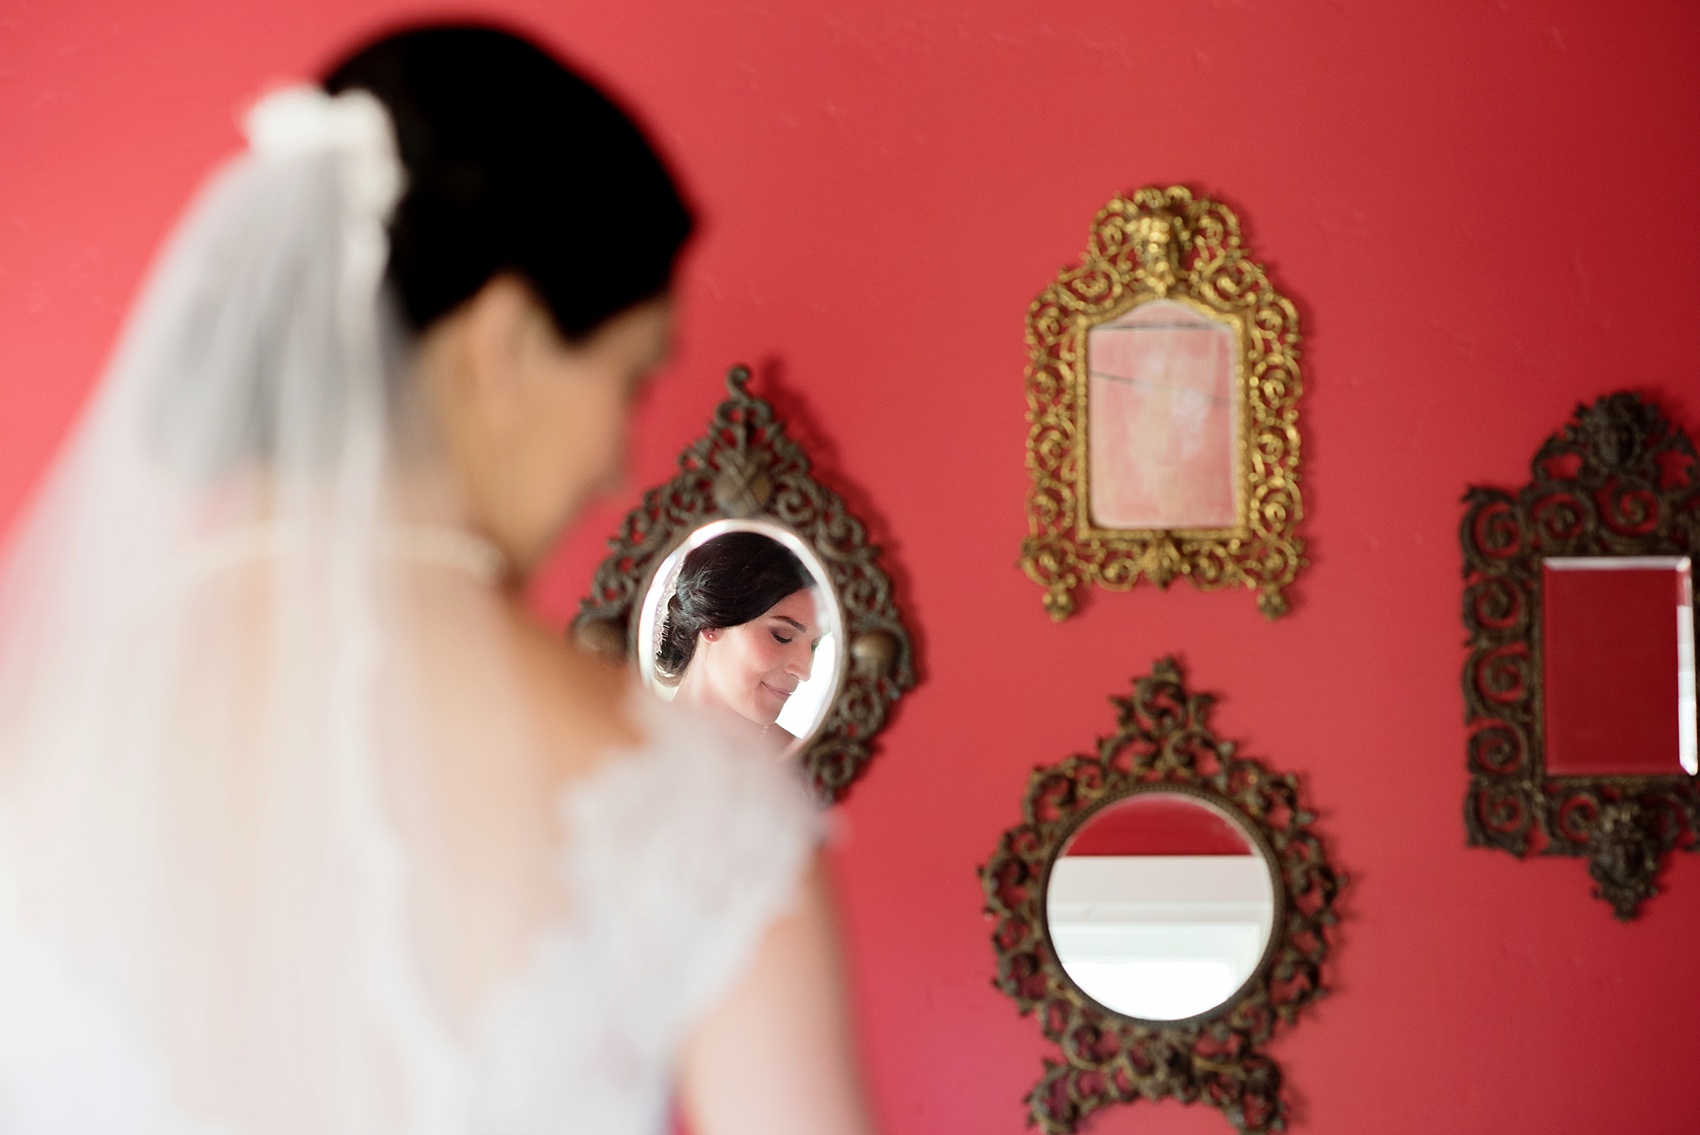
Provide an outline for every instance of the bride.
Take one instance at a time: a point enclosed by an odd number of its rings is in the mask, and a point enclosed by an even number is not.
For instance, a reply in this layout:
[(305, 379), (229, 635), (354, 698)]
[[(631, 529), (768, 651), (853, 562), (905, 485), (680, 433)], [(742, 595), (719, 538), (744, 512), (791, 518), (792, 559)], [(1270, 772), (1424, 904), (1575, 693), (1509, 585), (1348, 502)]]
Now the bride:
[(672, 1097), (699, 1135), (864, 1135), (815, 809), (786, 767), (749, 758), (710, 725), (654, 701), (524, 616), (517, 589), (584, 501), (618, 474), (629, 403), (668, 350), (672, 266), (692, 221), (662, 164), (635, 125), (605, 97), (533, 44), (498, 30), (445, 25), (390, 35), (347, 58), (321, 86), (271, 93), (246, 118), (248, 145), (205, 189), (161, 257), (100, 389), (8, 550), (0, 583), (0, 1130), (21, 1135), (355, 1135), (546, 1132), (627, 1135), (664, 1131)]
[(667, 604), (654, 661), (661, 682), (676, 687), (675, 703), (720, 712), (722, 720), (765, 751), (781, 752), (797, 738), (776, 722), (798, 687), (810, 679), (816, 651), (822, 637), (815, 580), (801, 560), (780, 542), (758, 532), (734, 531), (713, 538), (686, 554)]

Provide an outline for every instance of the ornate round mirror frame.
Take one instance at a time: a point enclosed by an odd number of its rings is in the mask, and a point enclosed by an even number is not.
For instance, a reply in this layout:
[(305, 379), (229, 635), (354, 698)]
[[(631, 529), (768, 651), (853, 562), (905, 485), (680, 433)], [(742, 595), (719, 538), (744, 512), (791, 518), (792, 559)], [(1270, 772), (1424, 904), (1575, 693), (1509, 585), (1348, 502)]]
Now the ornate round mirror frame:
[(609, 542), (610, 554), (595, 571), (591, 594), (582, 601), (571, 632), (581, 645), (614, 658), (635, 657), (637, 627), (636, 608), (665, 557), (701, 524), (720, 519), (769, 519), (789, 528), (814, 549), (837, 589), (847, 640), (847, 667), (826, 717), (799, 757), (820, 797), (838, 801), (872, 758), (873, 743), (895, 702), (916, 683), (912, 642), (893, 602), (891, 580), (878, 565), (879, 549), (867, 542), (865, 529), (838, 495), (815, 480), (806, 454), (785, 432), (768, 402), (748, 392), (749, 369), (734, 365), (726, 379), (729, 397), (716, 408), (707, 433), (680, 454), (678, 475), (647, 491)]
[(1700, 558), (1700, 457), (1690, 439), (1650, 403), (1631, 392), (1618, 392), (1576, 409), (1569, 423), (1545, 440), (1531, 461), (1531, 482), (1515, 492), (1473, 485), (1463, 498), (1468, 508), (1460, 526), (1465, 585), (1462, 612), (1470, 650), (1462, 671), (1469, 783), (1463, 807), (1468, 845), (1498, 848), (1520, 857), (1530, 854), (1587, 856), (1596, 896), (1610, 903), (1618, 920), (1633, 919), (1641, 902), (1658, 892), (1654, 880), (1663, 856), (1675, 848), (1700, 851), (1700, 780), (1691, 775), (1551, 776), (1546, 772), (1542, 637), (1542, 561), (1548, 557), (1682, 555)]
[[(1047, 1133), (1074, 1132), (1091, 1113), (1107, 1105), (1168, 1097), (1215, 1106), (1242, 1132), (1281, 1131), (1287, 1112), (1279, 1067), (1260, 1050), (1280, 1024), (1292, 1025), (1303, 1007), (1326, 994), (1320, 974), (1329, 946), (1323, 928), (1336, 922), (1333, 903), (1346, 878), (1333, 869), (1310, 825), (1316, 817), (1301, 806), (1297, 775), (1274, 773), (1256, 759), (1238, 756), (1235, 743), (1217, 738), (1208, 725), (1213, 695), (1188, 692), (1174, 658), (1156, 661), (1151, 674), (1135, 679), (1132, 697), (1114, 697), (1118, 729), (1098, 742), (1096, 756), (1078, 755), (1032, 773), (1023, 804), (1024, 822), (1004, 833), (991, 860), (979, 870), (997, 958), (996, 986), (1014, 1000), (1023, 1014), (1035, 1011), (1042, 1033), (1062, 1049), (1063, 1061), (1046, 1060), (1042, 1077), (1026, 1097), (1031, 1122)], [(1065, 973), (1049, 938), (1045, 904), (1051, 866), (1083, 823), (1100, 808), (1137, 792), (1174, 791), (1204, 802), (1232, 820), (1270, 864), (1276, 907), (1272, 935), (1258, 967), (1232, 997), (1208, 1013), (1178, 1021), (1146, 1021), (1114, 1012), (1086, 996)]]

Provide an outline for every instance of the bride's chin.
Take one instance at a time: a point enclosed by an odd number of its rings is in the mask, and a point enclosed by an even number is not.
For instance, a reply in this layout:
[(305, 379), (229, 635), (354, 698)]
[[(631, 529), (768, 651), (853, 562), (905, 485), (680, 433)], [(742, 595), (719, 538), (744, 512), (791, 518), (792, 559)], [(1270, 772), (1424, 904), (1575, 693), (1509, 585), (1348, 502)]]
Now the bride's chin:
[(760, 724), (773, 725), (788, 702), (790, 695), (782, 695), (774, 691), (764, 683), (757, 688), (755, 700), (761, 712)]

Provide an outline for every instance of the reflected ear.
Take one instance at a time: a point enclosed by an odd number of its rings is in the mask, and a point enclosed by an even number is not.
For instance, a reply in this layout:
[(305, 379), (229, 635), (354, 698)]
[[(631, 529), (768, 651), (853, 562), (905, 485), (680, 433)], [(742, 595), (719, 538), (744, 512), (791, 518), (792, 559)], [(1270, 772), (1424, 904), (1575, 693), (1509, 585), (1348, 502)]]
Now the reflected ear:
[(701, 637), (706, 641), (716, 641), (719, 636), (719, 628), (707, 628), (700, 632)]

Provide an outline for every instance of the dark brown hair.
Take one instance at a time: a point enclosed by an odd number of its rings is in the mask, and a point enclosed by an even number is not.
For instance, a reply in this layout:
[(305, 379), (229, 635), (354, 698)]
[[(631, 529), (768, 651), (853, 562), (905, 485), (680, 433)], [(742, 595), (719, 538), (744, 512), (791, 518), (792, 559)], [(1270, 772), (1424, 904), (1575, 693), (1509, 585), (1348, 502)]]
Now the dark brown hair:
[(674, 594), (669, 600), (655, 659), (657, 669), (668, 681), (678, 681), (689, 666), (701, 631), (742, 625), (756, 619), (786, 597), (814, 586), (814, 578), (800, 559), (783, 544), (759, 532), (739, 531), (715, 537), (685, 555)]
[(406, 321), (419, 332), (472, 297), (496, 273), (512, 270), (533, 285), (565, 339), (582, 340), (613, 315), (667, 290), (679, 251), (692, 229), (692, 216), (655, 149), (632, 118), (595, 86), (539, 46), (509, 31), (472, 24), (445, 24), (400, 31), (363, 47), (332, 68), (323, 83), (329, 93), (363, 88), (385, 104), (394, 124), (408, 185), (391, 221), (389, 275)]

